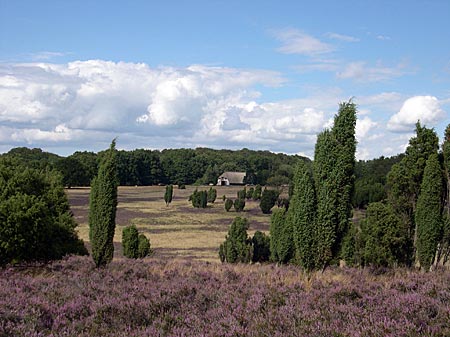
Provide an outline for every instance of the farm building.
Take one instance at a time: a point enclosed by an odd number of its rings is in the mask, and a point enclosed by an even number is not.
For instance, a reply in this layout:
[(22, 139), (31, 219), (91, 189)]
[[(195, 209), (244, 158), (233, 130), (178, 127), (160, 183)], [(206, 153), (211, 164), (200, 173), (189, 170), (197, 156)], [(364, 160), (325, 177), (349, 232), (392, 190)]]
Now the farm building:
[(246, 172), (224, 172), (223, 174), (219, 176), (217, 183), (217, 185), (225, 186), (232, 185), (244, 185), (245, 183)]

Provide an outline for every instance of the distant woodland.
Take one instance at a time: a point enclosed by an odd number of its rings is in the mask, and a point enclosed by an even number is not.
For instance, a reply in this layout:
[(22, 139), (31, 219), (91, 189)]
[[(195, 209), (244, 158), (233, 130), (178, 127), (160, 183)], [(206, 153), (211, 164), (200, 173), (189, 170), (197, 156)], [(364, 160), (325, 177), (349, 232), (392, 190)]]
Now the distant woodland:
[[(118, 169), (121, 186), (144, 186), (160, 184), (205, 184), (216, 183), (219, 175), (226, 171), (234, 171), (247, 172), (246, 184), (277, 186), (291, 184), (293, 178), (295, 165), (299, 159), (311, 165), (309, 158), (296, 155), (277, 154), (267, 151), (256, 151), (245, 149), (235, 151), (229, 150), (217, 150), (206, 148), (194, 149), (166, 149), (161, 151), (140, 149), (129, 151), (122, 150), (117, 152)], [(55, 169), (61, 173), (64, 185), (68, 187), (85, 186), (90, 186), (91, 181), (97, 174), (99, 160), (104, 152), (95, 153), (86, 151), (82, 152), (78, 151), (67, 157), (64, 157), (35, 148), (17, 147), (0, 156), (11, 159), (29, 167)], [(403, 155), (389, 157), (382, 157), (365, 161), (361, 160), (356, 162), (355, 171), (355, 184), (354, 207), (363, 208), (370, 202), (379, 201), (385, 198), (386, 194), (385, 187), (387, 174), (393, 165), (401, 160)]]

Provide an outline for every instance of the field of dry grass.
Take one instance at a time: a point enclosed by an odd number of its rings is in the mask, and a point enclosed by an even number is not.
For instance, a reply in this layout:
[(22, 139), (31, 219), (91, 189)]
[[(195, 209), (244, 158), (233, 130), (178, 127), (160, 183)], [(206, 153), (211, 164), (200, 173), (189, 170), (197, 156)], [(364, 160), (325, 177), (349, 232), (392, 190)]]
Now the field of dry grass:
[[(237, 215), (247, 218), (250, 223), (249, 235), (253, 235), (256, 230), (268, 232), (269, 228), (270, 216), (262, 214), (258, 202), (247, 200), (244, 211), (238, 214), (232, 209), (229, 213), (225, 211), (222, 196), (225, 195), (232, 199), (236, 199), (237, 191), (243, 187), (229, 186), (231, 187), (217, 186), (217, 201), (205, 209), (194, 209), (188, 199), (196, 187), (188, 185), (185, 190), (174, 189), (174, 198), (170, 205), (166, 206), (163, 199), (165, 187), (161, 186), (144, 186), (142, 187), (119, 187), (119, 193), (115, 235), (114, 239), (115, 247), (115, 258), (122, 257), (121, 240), (122, 230), (125, 226), (133, 224), (150, 239), (152, 248), (156, 257), (176, 257), (201, 260), (213, 262), (219, 262), (218, 255), (218, 247), (224, 240), (230, 224)], [(78, 224), (77, 231), (89, 249), (88, 220), (89, 188), (78, 188), (66, 190), (73, 213)], [(200, 186), (199, 190), (210, 188), (206, 186)]]

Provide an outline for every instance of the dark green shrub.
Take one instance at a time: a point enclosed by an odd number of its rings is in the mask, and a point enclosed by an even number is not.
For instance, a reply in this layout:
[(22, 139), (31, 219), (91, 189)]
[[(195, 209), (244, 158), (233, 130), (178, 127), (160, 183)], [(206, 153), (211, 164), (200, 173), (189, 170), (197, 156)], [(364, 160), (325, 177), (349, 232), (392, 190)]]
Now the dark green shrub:
[(245, 199), (236, 199), (234, 202), (234, 207), (236, 212), (240, 212), (244, 210), (245, 204)]
[(222, 262), (235, 263), (249, 263), (252, 258), (252, 250), (253, 252), (251, 241), (248, 237), (247, 231), (249, 227), (247, 219), (239, 217), (236, 217), (231, 225), (227, 235), (224, 243), (220, 246), (219, 251), (219, 256)]
[(139, 242), (138, 238), (139, 234), (137, 229), (136, 226), (132, 225), (124, 228), (122, 232), (122, 240), (123, 254), (125, 257), (132, 258), (138, 258), (139, 252), (138, 253), (139, 246)]
[(208, 192), (207, 195), (207, 202), (212, 203), (214, 203), (216, 199), (217, 195), (217, 190), (211, 187)]
[(257, 262), (265, 262), (269, 261), (270, 255), (270, 237), (259, 231), (256, 231), (252, 239), (253, 250), (253, 254), (252, 261), (256, 263)]
[(285, 208), (287, 211), (289, 208), (290, 203), (289, 199), (285, 198), (278, 198), (277, 201), (277, 206), (280, 208)]
[(222, 199), (224, 203), (226, 199), (226, 195), (223, 195), (222, 198)]
[(207, 191), (198, 191), (196, 189), (190, 197), (193, 207), (198, 208), (206, 208), (207, 206)]
[(64, 255), (71, 254), (88, 255), (82, 240), (78, 239), (75, 229), (76, 224), (71, 214), (67, 198), (64, 192), (61, 175), (54, 171), (34, 169), (23, 167), (14, 162), (8, 161), (0, 161), (0, 264), (17, 263), (31, 261), (45, 261), (62, 258)]
[(179, 184), (178, 187), (178, 189), (186, 189), (186, 188), (185, 184)]
[(263, 213), (266, 214), (270, 214), (272, 207), (274, 206), (278, 199), (279, 194), (278, 191), (274, 190), (265, 189), (262, 194), (261, 196), (260, 207)]
[(141, 232), (138, 237), (138, 256), (139, 258), (143, 258), (151, 254), (151, 247), (149, 239), (143, 234)]
[(254, 200), (260, 200), (261, 198), (262, 189), (261, 185), (257, 184), (259, 185), (256, 185), (253, 193), (252, 198)]
[(243, 190), (239, 190), (237, 193), (237, 198), (240, 199), (245, 199), (246, 197), (247, 192), (245, 186)]
[(246, 199), (251, 199), (253, 195), (254, 191), (254, 188), (252, 187), (248, 189), (246, 193)]
[(225, 204), (225, 210), (228, 212), (231, 208), (233, 205), (233, 201), (230, 199), (226, 199)]

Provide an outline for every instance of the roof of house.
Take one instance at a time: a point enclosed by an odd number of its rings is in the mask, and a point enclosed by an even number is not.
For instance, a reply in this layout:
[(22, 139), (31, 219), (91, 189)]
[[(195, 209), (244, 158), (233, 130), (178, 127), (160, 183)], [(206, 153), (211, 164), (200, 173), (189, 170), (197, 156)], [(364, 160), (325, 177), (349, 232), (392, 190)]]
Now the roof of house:
[(224, 172), (223, 174), (219, 176), (219, 180), (221, 178), (226, 178), (232, 184), (243, 184), (246, 174), (246, 172)]

